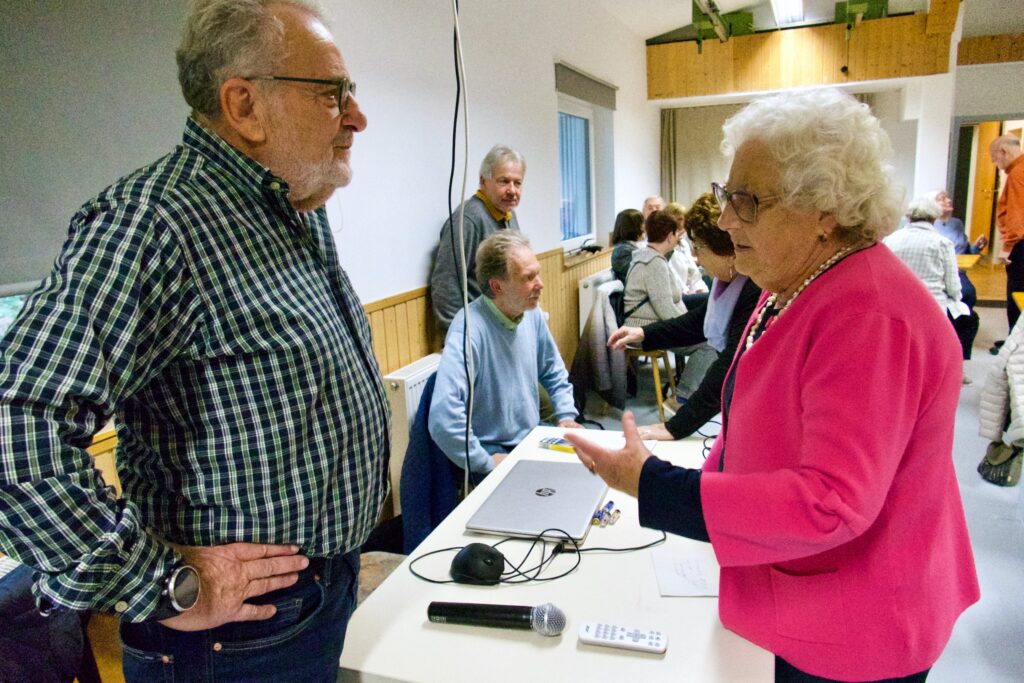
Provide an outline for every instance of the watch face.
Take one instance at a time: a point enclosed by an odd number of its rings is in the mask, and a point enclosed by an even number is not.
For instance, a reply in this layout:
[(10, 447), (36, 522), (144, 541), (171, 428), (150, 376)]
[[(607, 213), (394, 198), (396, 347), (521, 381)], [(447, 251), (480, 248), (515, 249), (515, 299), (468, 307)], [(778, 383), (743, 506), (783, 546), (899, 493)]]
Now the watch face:
[(177, 603), (176, 607), (183, 611), (187, 610), (194, 606), (198, 599), (200, 586), (199, 576), (196, 570), (190, 566), (183, 566), (176, 574), (174, 578), (173, 599)]

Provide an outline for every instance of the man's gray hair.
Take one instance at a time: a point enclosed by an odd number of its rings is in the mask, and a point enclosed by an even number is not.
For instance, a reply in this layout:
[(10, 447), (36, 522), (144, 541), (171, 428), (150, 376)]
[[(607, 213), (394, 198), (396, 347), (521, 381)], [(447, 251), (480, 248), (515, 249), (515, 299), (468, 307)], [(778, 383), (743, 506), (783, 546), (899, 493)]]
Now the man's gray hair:
[(515, 163), (519, 165), (522, 173), (525, 177), (526, 169), (526, 163), (524, 157), (517, 151), (505, 145), (499, 144), (491, 148), (483, 160), (480, 167), (480, 176), (485, 179), (489, 180), (493, 179), (493, 172), (495, 167), (507, 163)]
[(511, 253), (520, 248), (530, 249), (530, 242), (524, 234), (517, 230), (505, 229), (494, 233), (485, 239), (478, 248), (476, 254), (476, 279), (483, 293), (490, 298), (494, 298), (494, 293), (490, 287), (490, 280), (495, 278), (501, 280), (507, 279), (509, 274), (509, 257)]
[(321, 13), (314, 4), (300, 0), (192, 0), (187, 15), (182, 41), (176, 53), (180, 86), (185, 100), (195, 112), (215, 119), (221, 114), (219, 89), (228, 78), (261, 75), (271, 75), (284, 56), (283, 25), (272, 13), (271, 5), (293, 6), (311, 14), (323, 21)]
[(932, 223), (941, 215), (941, 209), (933, 197), (927, 195), (918, 197), (911, 201), (906, 212), (906, 217), (913, 222), (918, 222), (922, 221)]

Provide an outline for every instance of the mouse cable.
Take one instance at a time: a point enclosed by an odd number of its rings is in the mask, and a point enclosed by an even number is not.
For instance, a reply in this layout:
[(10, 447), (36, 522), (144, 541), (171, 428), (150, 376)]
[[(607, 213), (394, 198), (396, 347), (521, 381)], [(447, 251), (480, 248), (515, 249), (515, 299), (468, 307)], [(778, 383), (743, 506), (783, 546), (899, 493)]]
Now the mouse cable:
[[(534, 537), (530, 546), (518, 565), (512, 565), (511, 561), (506, 560), (512, 567), (511, 571), (503, 573), (502, 583), (511, 584), (551, 581), (564, 577), (577, 569), (581, 562), (579, 555), (571, 568), (557, 575), (549, 577), (540, 577), (541, 572), (545, 570), (561, 552), (561, 548), (565, 547), (565, 541), (553, 541), (544, 537), (549, 532), (555, 532), (564, 536), (566, 540), (572, 544), (574, 548), (579, 549), (578, 543), (565, 530), (554, 528), (547, 528)], [(541, 558), (539, 563), (533, 567), (523, 570), (522, 566), (533, 554), (539, 542), (541, 549)], [(515, 538), (506, 538), (494, 544), (495, 548)], [(548, 543), (555, 543), (554, 547), (550, 555), (546, 554)], [(510, 578), (505, 578), (507, 574)]]
[(412, 559), (408, 566), (409, 571), (417, 578), (435, 584), (447, 584), (456, 583), (454, 579), (440, 580), (427, 577), (419, 573), (413, 568), (415, 564), (424, 559), (441, 553), (453, 551), (457, 552), (463, 549), (465, 546), (456, 546), (436, 550), (420, 555)]

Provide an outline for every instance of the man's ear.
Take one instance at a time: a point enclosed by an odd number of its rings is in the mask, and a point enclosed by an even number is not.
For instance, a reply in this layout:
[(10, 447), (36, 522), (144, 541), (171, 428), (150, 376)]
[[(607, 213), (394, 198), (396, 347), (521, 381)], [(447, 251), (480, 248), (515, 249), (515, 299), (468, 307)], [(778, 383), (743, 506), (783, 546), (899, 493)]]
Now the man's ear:
[(221, 85), (219, 93), (223, 123), (234, 131), (247, 142), (251, 144), (260, 144), (266, 140), (266, 131), (264, 118), (260, 109), (256, 107), (254, 86), (252, 82), (241, 78), (230, 78)]
[(503, 291), (502, 283), (501, 279), (497, 278), (493, 278), (488, 281), (488, 283), (490, 290), (495, 297), (499, 295)]

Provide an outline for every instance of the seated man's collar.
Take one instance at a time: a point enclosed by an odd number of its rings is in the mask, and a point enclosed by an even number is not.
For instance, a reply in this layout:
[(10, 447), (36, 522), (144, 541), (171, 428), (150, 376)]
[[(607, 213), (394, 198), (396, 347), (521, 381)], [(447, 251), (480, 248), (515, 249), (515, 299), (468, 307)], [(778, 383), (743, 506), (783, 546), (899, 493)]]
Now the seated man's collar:
[(490, 296), (484, 295), (482, 297), (485, 301), (485, 305), (491, 312), (496, 320), (505, 328), (511, 331), (515, 331), (524, 318), (524, 314), (520, 314), (516, 319), (511, 319), (502, 312), (496, 305)]

